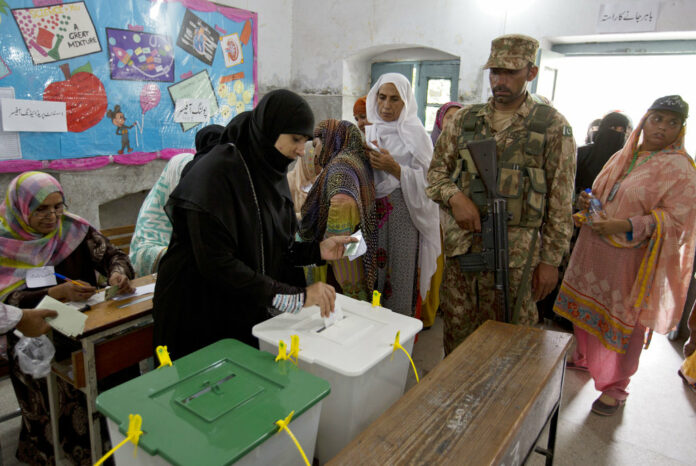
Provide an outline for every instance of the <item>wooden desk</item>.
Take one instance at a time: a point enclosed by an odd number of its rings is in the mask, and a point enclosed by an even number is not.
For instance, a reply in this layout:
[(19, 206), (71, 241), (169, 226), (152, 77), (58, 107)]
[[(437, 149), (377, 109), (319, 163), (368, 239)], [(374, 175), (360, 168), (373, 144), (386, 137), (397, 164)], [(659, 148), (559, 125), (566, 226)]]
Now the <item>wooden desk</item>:
[(547, 455), (547, 465), (552, 463), (558, 410), (562, 392), (566, 355), (573, 337), (568, 334), (488, 321), (469, 337), (451, 354), (441, 362), (423, 379), (339, 453), (329, 464), (336, 465), (363, 464), (457, 464), (486, 465), (491, 464), (522, 465), (532, 451), (546, 424), (551, 421), (548, 448), (538, 452)]
[[(86, 396), (91, 448), (92, 464), (102, 457), (101, 431), (96, 403), (98, 393), (97, 382), (105, 377), (135, 364), (153, 355), (152, 293), (148, 299), (125, 307), (119, 307), (148, 295), (143, 295), (119, 301), (110, 300), (93, 306), (91, 310), (85, 312), (87, 316), (84, 333), (75, 339), (81, 344), (83, 350), (73, 353), (71, 362), (54, 362), (48, 381), (51, 424), (55, 456), (58, 463), (63, 456), (59, 449), (58, 422), (58, 407), (57, 376), (64, 378), (84, 392)], [(154, 276), (150, 275), (132, 281), (134, 286), (142, 286), (155, 282)], [(72, 376), (67, 375), (71, 370)]]

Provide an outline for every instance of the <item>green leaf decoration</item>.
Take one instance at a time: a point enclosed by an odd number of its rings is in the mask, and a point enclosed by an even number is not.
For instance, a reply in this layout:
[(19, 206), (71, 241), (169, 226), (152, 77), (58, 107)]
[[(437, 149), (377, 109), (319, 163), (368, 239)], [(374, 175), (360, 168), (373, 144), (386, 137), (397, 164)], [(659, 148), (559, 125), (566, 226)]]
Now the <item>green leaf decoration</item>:
[(90, 62), (87, 62), (86, 64), (79, 67), (72, 71), (71, 76), (72, 76), (79, 72), (85, 72), (92, 73), (93, 71), (92, 67)]

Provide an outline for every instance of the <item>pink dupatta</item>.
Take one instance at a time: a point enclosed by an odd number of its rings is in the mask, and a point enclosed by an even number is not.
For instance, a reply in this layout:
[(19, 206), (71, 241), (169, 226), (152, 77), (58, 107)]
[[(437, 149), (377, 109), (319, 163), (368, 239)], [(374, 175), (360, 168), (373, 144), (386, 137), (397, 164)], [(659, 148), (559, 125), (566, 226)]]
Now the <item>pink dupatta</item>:
[(58, 264), (78, 247), (87, 234), (90, 224), (79, 216), (66, 212), (61, 216), (56, 229), (48, 234), (39, 233), (29, 226), (29, 218), (37, 207), (51, 194), (57, 192), (64, 198), (62, 187), (54, 177), (45, 173), (33, 171), (24, 173), (13, 179), (8, 188), (4, 203), (0, 203), (0, 301), (4, 301), (8, 294), (25, 286), (26, 271), (31, 268)]
[[(654, 220), (655, 228), (650, 238), (637, 276), (633, 284), (630, 297), (632, 308), (625, 311), (637, 313), (639, 322), (644, 326), (664, 334), (672, 330), (678, 323), (685, 301), (691, 276), (696, 240), (696, 167), (684, 148), (684, 127), (675, 142), (653, 155), (652, 159), (645, 164), (653, 170), (650, 182), (624, 188), (632, 195), (617, 196), (611, 203), (607, 200), (616, 182), (631, 184), (631, 176), (620, 181), (630, 165), (646, 118), (646, 114), (631, 135), (624, 148), (611, 157), (594, 182), (593, 191), (600, 199), (608, 216), (616, 218), (628, 218), (650, 214)], [(645, 241), (628, 241), (623, 233), (603, 238), (616, 247), (634, 248), (643, 245)], [(621, 319), (628, 322), (633, 319)]]

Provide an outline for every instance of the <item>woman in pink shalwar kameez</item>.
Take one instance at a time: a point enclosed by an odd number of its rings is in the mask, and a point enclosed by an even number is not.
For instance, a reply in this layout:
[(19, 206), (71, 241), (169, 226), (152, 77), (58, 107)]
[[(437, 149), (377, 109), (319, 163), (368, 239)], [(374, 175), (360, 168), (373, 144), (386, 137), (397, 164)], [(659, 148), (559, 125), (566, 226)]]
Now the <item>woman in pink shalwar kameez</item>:
[[(573, 322), (577, 348), (569, 367), (589, 371), (601, 396), (593, 403), (592, 412), (603, 415), (613, 415), (624, 403), (628, 395), (626, 389), (632, 375), (636, 372), (647, 329), (665, 334), (677, 326), (685, 302), (693, 261), (696, 238), (696, 168), (683, 146), (688, 106), (679, 96), (668, 96), (655, 101), (629, 139), (625, 147), (608, 161), (593, 184), (593, 195), (602, 202), (605, 214), (582, 227), (553, 311)], [(580, 200), (581, 208), (587, 209), (590, 197), (583, 192)]]

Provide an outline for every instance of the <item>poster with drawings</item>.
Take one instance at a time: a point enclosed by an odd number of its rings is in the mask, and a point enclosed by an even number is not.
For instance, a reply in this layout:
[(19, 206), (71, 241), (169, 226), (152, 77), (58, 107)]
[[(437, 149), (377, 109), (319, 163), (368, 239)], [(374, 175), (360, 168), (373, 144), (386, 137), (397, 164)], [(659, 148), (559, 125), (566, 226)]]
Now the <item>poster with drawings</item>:
[[(200, 0), (122, 0), (115, 2), (88, 0), (57, 2), (53, 0), (0, 0), (0, 89), (13, 89), (13, 98), (35, 103), (35, 110), (45, 101), (66, 103), (66, 132), (38, 132), (27, 126), (16, 132), (0, 132), (0, 140), (6, 144), (0, 150), (0, 172), (47, 168), (59, 170), (86, 170), (99, 168), (109, 163), (143, 163), (194, 148), (196, 131), (207, 124), (226, 125), (236, 114), (252, 109), (257, 99), (257, 13)], [(175, 121), (177, 101), (207, 100), (206, 121), (197, 121), (203, 113), (196, 110), (187, 121)], [(236, 58), (242, 60), (231, 67), (222, 52), (221, 36), (238, 37), (240, 50)], [(190, 27), (198, 27), (198, 39), (194, 35), (177, 45), (177, 39)]]
[(25, 44), (35, 65), (44, 64), (100, 52), (101, 46), (96, 31), (85, 2), (68, 3), (43, 7), (12, 9), (12, 14), (18, 26)]
[(243, 57), (242, 46), (238, 33), (233, 33), (220, 38), (221, 44), (221, 48), (225, 62), (226, 67), (231, 67), (243, 63)]
[(212, 66), (220, 35), (216, 30), (190, 11), (186, 10), (177, 41), (177, 45), (195, 57), (207, 64)]
[(111, 72), (111, 79), (122, 80), (133, 80), (150, 81), (173, 82), (175, 66), (173, 45), (170, 38), (162, 35), (121, 29), (106, 28), (106, 34), (109, 52), (109, 64)]

